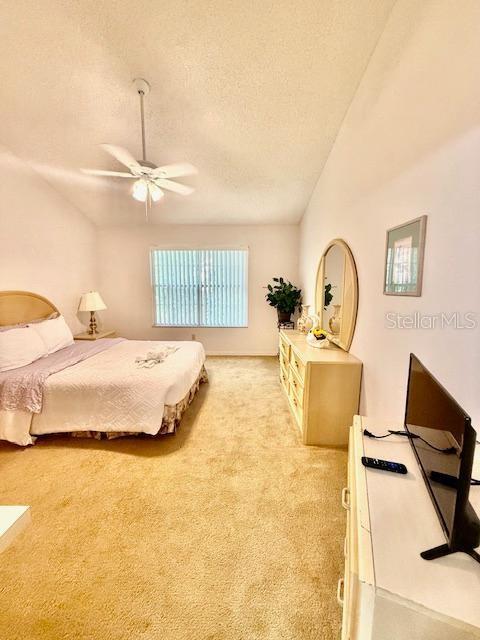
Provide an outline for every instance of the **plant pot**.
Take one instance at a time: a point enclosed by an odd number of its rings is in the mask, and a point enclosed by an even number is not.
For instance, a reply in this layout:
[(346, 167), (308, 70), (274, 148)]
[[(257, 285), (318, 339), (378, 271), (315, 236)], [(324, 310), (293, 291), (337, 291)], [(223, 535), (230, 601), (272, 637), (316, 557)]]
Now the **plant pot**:
[(279, 323), (290, 322), (291, 318), (291, 313), (287, 312), (284, 312), (277, 309), (278, 321)]

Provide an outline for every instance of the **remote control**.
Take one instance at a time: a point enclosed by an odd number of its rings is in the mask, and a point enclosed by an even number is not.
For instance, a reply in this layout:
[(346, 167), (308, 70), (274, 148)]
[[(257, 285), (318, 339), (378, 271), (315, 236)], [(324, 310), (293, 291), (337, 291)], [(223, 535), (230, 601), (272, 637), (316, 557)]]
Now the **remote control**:
[(403, 474), (407, 474), (407, 469), (404, 464), (373, 458), (362, 456), (361, 460), (364, 466), (379, 470), (386, 471)]

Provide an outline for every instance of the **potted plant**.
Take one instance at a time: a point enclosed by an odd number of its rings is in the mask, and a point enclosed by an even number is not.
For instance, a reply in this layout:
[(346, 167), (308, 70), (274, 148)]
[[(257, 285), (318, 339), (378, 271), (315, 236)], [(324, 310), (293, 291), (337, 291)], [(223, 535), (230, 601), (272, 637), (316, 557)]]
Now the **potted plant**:
[(268, 292), (265, 297), (269, 304), (277, 309), (278, 319), (279, 323), (290, 321), (291, 316), (295, 311), (295, 309), (301, 305), (301, 290), (296, 287), (290, 282), (281, 277), (277, 278), (273, 278), (273, 284), (267, 284)]

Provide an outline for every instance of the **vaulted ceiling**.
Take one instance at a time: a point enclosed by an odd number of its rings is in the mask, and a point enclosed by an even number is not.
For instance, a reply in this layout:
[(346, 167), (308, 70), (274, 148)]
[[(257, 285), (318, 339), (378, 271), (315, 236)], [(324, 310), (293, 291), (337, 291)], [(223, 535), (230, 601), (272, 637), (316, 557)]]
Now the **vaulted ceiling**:
[(0, 5), (1, 74), (0, 79), (0, 142), (27, 163), (67, 199), (98, 225), (143, 223), (143, 206), (129, 196), (130, 181), (89, 177), (79, 173), (80, 166), (116, 170), (122, 168), (98, 146), (102, 141), (123, 146), (141, 158), (138, 96), (131, 85), (134, 77), (145, 77), (153, 87), (146, 103), (147, 157), (158, 165), (185, 160), (198, 166), (199, 175), (185, 180), (197, 189), (189, 198), (169, 193), (152, 211), (151, 222), (202, 224), (259, 224), (299, 222), (375, 45), (395, 0), (124, 0), (8, 0)]

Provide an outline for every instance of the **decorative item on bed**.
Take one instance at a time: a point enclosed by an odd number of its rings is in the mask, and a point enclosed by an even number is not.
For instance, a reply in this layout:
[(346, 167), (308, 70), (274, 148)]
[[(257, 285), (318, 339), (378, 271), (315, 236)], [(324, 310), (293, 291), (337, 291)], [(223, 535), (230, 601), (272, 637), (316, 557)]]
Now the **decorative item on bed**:
[(41, 296), (29, 292), (0, 292), (0, 438), (21, 445), (33, 444), (36, 435), (51, 433), (65, 433), (108, 438), (141, 433), (153, 435), (175, 432), (183, 413), (192, 400), (201, 382), (206, 382), (205, 353), (202, 344), (192, 341), (176, 342), (133, 341), (122, 339), (99, 339), (92, 343), (74, 342), (70, 329), (54, 305)]

